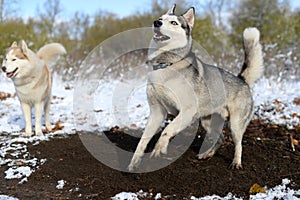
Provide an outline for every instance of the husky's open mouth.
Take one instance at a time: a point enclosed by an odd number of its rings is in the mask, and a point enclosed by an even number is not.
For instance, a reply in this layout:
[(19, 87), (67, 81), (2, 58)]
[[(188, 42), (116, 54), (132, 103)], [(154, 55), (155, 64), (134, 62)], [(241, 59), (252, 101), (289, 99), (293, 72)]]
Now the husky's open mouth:
[(168, 40), (171, 38), (168, 36), (163, 34), (158, 30), (154, 30), (154, 34), (153, 39), (156, 41), (163, 41)]
[(18, 68), (17, 68), (11, 72), (7, 72), (6, 75), (8, 78), (12, 78), (15, 74), (17, 72)]

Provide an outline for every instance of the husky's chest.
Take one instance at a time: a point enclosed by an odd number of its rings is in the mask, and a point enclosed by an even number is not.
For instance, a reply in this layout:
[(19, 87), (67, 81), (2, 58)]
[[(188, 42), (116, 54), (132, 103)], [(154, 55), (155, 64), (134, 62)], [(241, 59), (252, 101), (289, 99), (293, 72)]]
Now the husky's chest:
[(48, 99), (51, 94), (51, 92), (52, 78), (50, 72), (49, 74), (47, 69), (46, 68), (45, 72), (38, 76), (29, 77), (26, 79), (14, 80), (15, 87), (16, 91), (16, 93), (21, 102), (27, 103), (33, 106), (36, 102), (40, 102), (45, 100)]
[(190, 79), (188, 79), (177, 71), (169, 69), (159, 69), (161, 70), (156, 70), (150, 73), (148, 77), (147, 95), (148, 97), (149, 103), (159, 103), (164, 106), (167, 111), (173, 114), (177, 114), (181, 109), (186, 109), (192, 107), (197, 107), (197, 98), (193, 86)]
[(21, 102), (27, 103), (30, 104), (34, 104), (35, 102), (39, 102), (44, 100), (47, 96), (48, 97), (51, 91), (50, 90), (50, 86), (47, 84), (38, 85), (38, 87), (36, 87), (36, 84), (32, 83), (32, 84), (21, 86), (16, 87), (16, 93)]

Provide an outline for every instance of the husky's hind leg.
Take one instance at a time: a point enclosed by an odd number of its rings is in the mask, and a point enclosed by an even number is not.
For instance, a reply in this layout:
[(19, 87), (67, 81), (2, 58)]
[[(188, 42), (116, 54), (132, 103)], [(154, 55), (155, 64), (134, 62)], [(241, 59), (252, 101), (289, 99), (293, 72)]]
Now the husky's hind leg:
[(230, 126), (232, 138), (235, 146), (235, 150), (234, 157), (233, 161), (231, 165), (232, 168), (241, 169), (242, 167), (242, 163), (241, 159), (242, 155), (242, 138), (247, 126), (249, 123), (251, 119), (252, 113), (252, 105), (251, 103), (249, 104), (243, 108), (240, 107), (230, 111)]
[(206, 131), (207, 132), (205, 136), (204, 140), (202, 144), (198, 156), (197, 154), (198, 159), (206, 159), (211, 157), (215, 154), (216, 150), (220, 147), (224, 140), (224, 137), (222, 133), (222, 129), (224, 125), (224, 120), (222, 116), (219, 114), (215, 113), (211, 115), (204, 117), (201, 118), (201, 123), (203, 127)]
[(45, 123), (47, 131), (51, 131), (52, 130), (51, 126), (50, 117), (50, 109), (51, 99), (51, 95), (48, 100), (45, 102), (44, 109)]

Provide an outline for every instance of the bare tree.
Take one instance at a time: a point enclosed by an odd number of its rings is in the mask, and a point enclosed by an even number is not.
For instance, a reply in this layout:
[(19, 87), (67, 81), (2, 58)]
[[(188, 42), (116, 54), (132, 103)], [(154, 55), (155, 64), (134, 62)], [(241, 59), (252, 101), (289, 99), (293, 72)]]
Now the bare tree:
[(195, 5), (203, 12), (202, 14), (210, 17), (215, 26), (223, 29), (224, 28), (226, 27), (226, 23), (225, 23), (228, 17), (226, 15), (235, 3), (237, 1), (229, 0), (214, 0), (200, 1), (194, 0)]
[(49, 37), (53, 38), (55, 33), (55, 26), (58, 21), (59, 17), (63, 10), (61, 5), (60, 0), (46, 0), (43, 5), (44, 9), (45, 10), (41, 11), (39, 10), (41, 9), (37, 8), (38, 15), (43, 25), (43, 28), (46, 29), (46, 30), (49, 35)]
[(0, 21), (1, 23), (4, 22), (4, 21), (12, 16), (15, 16), (18, 10), (18, 4), (19, 0), (0, 0)]
[(82, 13), (78, 12), (75, 12), (74, 16), (71, 22), (72, 23), (71, 36), (73, 39), (78, 40), (82, 39), (82, 35), (86, 29), (88, 29), (90, 22), (90, 16), (87, 14)]

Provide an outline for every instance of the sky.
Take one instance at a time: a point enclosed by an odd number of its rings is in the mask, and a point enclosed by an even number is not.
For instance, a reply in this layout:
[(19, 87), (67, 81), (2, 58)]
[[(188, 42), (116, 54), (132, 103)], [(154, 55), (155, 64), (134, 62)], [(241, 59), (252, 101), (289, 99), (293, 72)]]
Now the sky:
[[(62, 6), (64, 13), (63, 15), (66, 17), (72, 17), (76, 11), (80, 11), (87, 14), (93, 14), (100, 10), (108, 11), (116, 14), (120, 17), (128, 16), (128, 15), (132, 14), (136, 11), (145, 11), (151, 4), (151, 0), (61, 0), (60, 2)], [(21, 0), (18, 6), (18, 10), (22, 18), (23, 17), (34, 17), (37, 13), (37, 6), (42, 10), (44, 9), (44, 5), (43, 5), (46, 0)], [(291, 0), (292, 7), (300, 7), (300, 0)]]
[[(89, 14), (93, 14), (100, 10), (108, 11), (116, 14), (120, 17), (128, 16), (128, 15), (132, 14), (136, 11), (140, 10), (141, 11), (146, 10), (147, 7), (151, 5), (151, 0), (61, 0), (60, 2), (62, 6), (64, 13), (67, 17), (72, 17), (75, 12), (78, 11)], [(37, 12), (37, 6), (42, 10), (44, 9), (44, 4), (45, 0), (21, 0), (18, 9), (23, 17), (33, 17)]]

